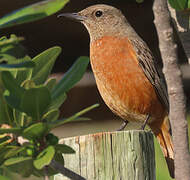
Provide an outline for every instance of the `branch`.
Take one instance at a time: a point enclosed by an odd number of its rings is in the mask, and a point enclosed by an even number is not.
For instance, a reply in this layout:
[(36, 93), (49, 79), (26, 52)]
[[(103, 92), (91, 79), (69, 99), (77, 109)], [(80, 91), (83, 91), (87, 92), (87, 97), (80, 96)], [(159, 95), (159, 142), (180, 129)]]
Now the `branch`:
[(174, 26), (178, 34), (180, 40), (184, 49), (186, 55), (188, 59), (189, 65), (190, 63), (190, 39), (189, 22), (189, 18), (190, 12), (186, 10), (182, 11), (177, 11), (173, 8), (169, 6), (169, 10), (171, 14), (172, 19), (174, 23)]
[(86, 179), (72, 171), (66, 168), (65, 167), (54, 160), (53, 159), (51, 163), (50, 164), (50, 165), (53, 169), (57, 170), (65, 176), (72, 179), (73, 180), (86, 180)]
[(190, 158), (188, 146), (188, 130), (186, 116), (186, 108), (185, 97), (182, 83), (181, 72), (177, 63), (177, 46), (174, 41), (174, 37), (173, 30), (171, 26), (171, 19), (169, 13), (167, 4), (167, 0), (155, 0), (154, 3), (153, 8), (155, 19), (155, 25), (158, 33), (159, 41), (159, 45), (163, 61), (164, 66), (163, 70), (166, 80), (168, 88), (168, 92), (170, 105), (170, 116), (171, 124), (173, 135), (174, 150), (175, 164), (175, 176), (176, 180), (189, 180), (190, 174)]

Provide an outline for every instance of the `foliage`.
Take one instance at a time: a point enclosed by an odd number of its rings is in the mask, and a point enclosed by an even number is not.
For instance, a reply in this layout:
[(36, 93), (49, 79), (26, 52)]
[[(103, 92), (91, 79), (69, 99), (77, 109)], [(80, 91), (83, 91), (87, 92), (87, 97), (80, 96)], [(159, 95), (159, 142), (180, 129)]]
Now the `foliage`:
[[(74, 153), (74, 150), (68, 146), (64, 145), (58, 144), (58, 137), (51, 133), (51, 130), (56, 127), (72, 121), (85, 120), (88, 118), (81, 118), (83, 114), (96, 107), (96, 104), (85, 109), (67, 118), (59, 119), (59, 108), (66, 99), (66, 94), (82, 77), (86, 70), (89, 61), (89, 57), (80, 57), (59, 82), (49, 77), (56, 59), (61, 52), (61, 48), (57, 46), (48, 49), (33, 58), (27, 55), (25, 48), (19, 43), (24, 39), (11, 34), (10, 38), (4, 37), (0, 37), (0, 124), (0, 173), (2, 174), (4, 167), (25, 177), (29, 177), (31, 175), (38, 176), (44, 176), (44, 167), (48, 168), (48, 176), (58, 173), (56, 170), (52, 169), (49, 165), (53, 159), (58, 162), (64, 164), (64, 159), (61, 153)], [(0, 28), (2, 28), (32, 21), (53, 14), (63, 7), (69, 0), (48, 0), (37, 3), (14, 12), (0, 19)], [(1, 179), (7, 179), (6, 177), (0, 176)]]
[(39, 2), (15, 11), (10, 14), (7, 15), (0, 19), (0, 29), (24, 23), (31, 22), (36, 20), (41, 19), (47, 16), (49, 16), (55, 13), (64, 7), (69, 1), (70, 0), (45, 0), (40, 2)]
[(185, 10), (190, 8), (190, 0), (168, 0), (168, 1), (172, 8), (174, 8), (176, 10), (180, 11)]

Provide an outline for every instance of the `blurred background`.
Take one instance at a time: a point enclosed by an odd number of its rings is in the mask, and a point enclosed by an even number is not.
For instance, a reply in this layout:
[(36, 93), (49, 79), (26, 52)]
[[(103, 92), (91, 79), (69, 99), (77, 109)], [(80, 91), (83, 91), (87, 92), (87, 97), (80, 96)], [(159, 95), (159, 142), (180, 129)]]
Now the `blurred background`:
[[(63, 18), (57, 18), (57, 14), (39, 21), (21, 25), (14, 27), (5, 29), (1, 31), (1, 35), (9, 36), (11, 34), (24, 37), (26, 39), (22, 42), (31, 57), (33, 57), (46, 49), (57, 45), (62, 47), (62, 52), (55, 64), (53, 71), (53, 75), (59, 79), (69, 68), (79, 56), (89, 56), (89, 37), (85, 28), (82, 24)], [(97, 90), (94, 78), (89, 65), (88, 71), (80, 82), (68, 93), (68, 98), (62, 107), (62, 117), (66, 117), (92, 104), (99, 103), (101, 106), (86, 114), (86, 117), (90, 117), (93, 121), (82, 123), (73, 123), (67, 124), (62, 127), (55, 130), (56, 134), (60, 137), (65, 137), (74, 136), (104, 131), (113, 131), (119, 128), (122, 121), (109, 110), (102, 100)], [(141, 3), (138, 3), (133, 0), (87, 0), (81, 0), (79, 1), (71, 0), (60, 13), (67, 12), (77, 12), (90, 5), (103, 3), (112, 5), (122, 10), (130, 23), (136, 31), (147, 44), (153, 53), (158, 64), (162, 67), (162, 66), (158, 44), (158, 40), (155, 27), (153, 22), (154, 18), (152, 8), (153, 0), (145, 0)], [(189, 68), (186, 64), (187, 60), (182, 47), (176, 35), (176, 41), (179, 47), (179, 62), (182, 68), (184, 85), (188, 105), (189, 105), (190, 89), (190, 72)], [(20, 0), (0, 0), (0, 17), (14, 10), (39, 1), (40, 0), (32, 0), (28, 1)], [(158, 145), (156, 143), (157, 180), (169, 179), (167, 168)], [(130, 129), (135, 128), (139, 128), (139, 125), (130, 124), (128, 128)]]

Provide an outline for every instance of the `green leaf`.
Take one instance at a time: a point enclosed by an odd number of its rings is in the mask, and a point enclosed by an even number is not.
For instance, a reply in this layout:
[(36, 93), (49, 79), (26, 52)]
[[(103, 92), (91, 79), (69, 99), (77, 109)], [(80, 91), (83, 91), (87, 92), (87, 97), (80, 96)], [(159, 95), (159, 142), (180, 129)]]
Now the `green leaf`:
[(42, 169), (43, 170), (39, 170), (35, 168), (34, 167), (32, 174), (37, 177), (44, 177), (44, 170)]
[(59, 94), (63, 94), (61, 93), (66, 92), (72, 88), (83, 76), (89, 63), (89, 58), (83, 56), (78, 59), (69, 70), (59, 82), (55, 87), (54, 87), (52, 96), (55, 97)]
[(63, 94), (59, 94), (59, 96), (58, 96), (54, 99), (52, 100), (50, 105), (49, 108), (50, 109), (56, 109), (60, 107), (64, 102), (67, 98), (67, 97), (66, 93), (61, 93)]
[(11, 133), (15, 134), (19, 134), (23, 131), (22, 130), (21, 128), (10, 128), (8, 129), (4, 128), (0, 128), (0, 134)]
[(8, 89), (8, 90), (14, 97), (16, 99), (18, 98), (19, 99), (21, 98), (25, 90), (23, 89), (25, 88), (20, 87), (18, 83), (13, 77), (11, 73), (7, 71), (3, 71), (5, 72), (2, 72), (2, 81), (6, 89)]
[(14, 148), (8, 150), (4, 156), (5, 159), (12, 157), (25, 150), (27, 148), (25, 147), (17, 146), (13, 146)]
[[(29, 80), (31, 79), (32, 75), (33, 68), (27, 68), (27, 69), (22, 71), (18, 70), (16, 72), (16, 79), (19, 84), (22, 84), (24, 81)], [(35, 63), (31, 61), (33, 60), (28, 56), (25, 56), (24, 59), (20, 60), (20, 59), (17, 61), (22, 62), (24, 61), (25, 63), (26, 61), (34, 63), (34, 67), (35, 67)]]
[(56, 83), (56, 79), (54, 78), (50, 78), (46, 81), (45, 85), (46, 83), (46, 86), (50, 92), (51, 92), (51, 91), (55, 85)]
[(17, 37), (17, 36), (13, 34), (12, 33), (10, 37), (8, 40), (6, 36), (1, 37), (0, 40), (0, 44), (1, 48), (4, 46), (11, 44), (15, 44), (16, 42), (16, 44), (25, 39), (22, 37)]
[(32, 157), (27, 157), (19, 156), (21, 157), (16, 157), (7, 159), (4, 163), (5, 166), (9, 166), (15, 164), (17, 164), (24, 161), (32, 159), (30, 158)]
[[(59, 173), (59, 171), (52, 168), (53, 167), (47, 166), (47, 174), (49, 177)], [(34, 176), (40, 177), (44, 177), (44, 169), (39, 170), (39, 169), (34, 168), (33, 172), (32, 172)]]
[(5, 137), (0, 137), (0, 145), (2, 145), (2, 143), (5, 144), (3, 143), (7, 141), (12, 138), (9, 136), (3, 136)]
[(25, 91), (25, 89), (19, 86), (18, 82), (14, 79), (11, 73), (7, 71), (5, 71), (1, 73), (2, 81), (4, 86), (7, 90), (4, 92), (4, 96), (7, 103), (12, 107), (20, 110), (20, 104), (21, 98), (23, 94)]
[(47, 1), (42, 1), (23, 8), (15, 11), (7, 15), (0, 19), (0, 28), (3, 28), (12, 26), (28, 22), (31, 22), (36, 20), (41, 19), (47, 16), (49, 16), (55, 13), (61, 9), (65, 6), (65, 4), (69, 2), (68, 0), (45, 0)]
[(5, 40), (6, 38), (6, 36), (2, 36), (4, 37), (0, 37), (0, 42)]
[(0, 179), (3, 180), (10, 180), (8, 177), (2, 176), (0, 174)]
[(187, 6), (189, 10), (190, 8), (190, 0), (188, 0), (188, 5)]
[(35, 63), (31, 61), (24, 61), (26, 62), (15, 64), (0, 64), (0, 71), (7, 71), (20, 70), (21, 71), (25, 70), (29, 68), (33, 68), (35, 65)]
[[(49, 166), (45, 167), (47, 168), (47, 175), (50, 177), (54, 175), (59, 173), (59, 171), (58, 170), (53, 168)], [(44, 177), (44, 169), (39, 170), (39, 169), (34, 168), (33, 173), (34, 176), (40, 177)]]
[(53, 158), (55, 154), (55, 150), (53, 146), (49, 146), (41, 152), (33, 162), (35, 168), (40, 169), (42, 169), (44, 166), (49, 165)]
[(4, 37), (0, 37), (0, 41), (4, 41), (2, 40), (6, 39), (6, 36), (2, 36)]
[(59, 138), (53, 134), (52, 133), (48, 133), (45, 137), (46, 141), (48, 145), (53, 145), (53, 146), (57, 144), (58, 144), (59, 140)]
[(21, 38), (14, 35), (11, 35), (9, 39), (6, 38), (1, 41), (0, 42), (0, 62), (5, 61), (10, 64), (19, 63), (16, 61), (22, 61), (27, 60), (27, 56), (28, 57), (26, 53), (26, 49), (20, 44), (19, 43), (19, 42), (24, 39), (21, 36)]
[(1, 161), (3, 157), (4, 159), (5, 154), (10, 150), (15, 149), (19, 146), (14, 146), (10, 145), (12, 146), (9, 145), (7, 146), (1, 146), (0, 149), (0, 159)]
[[(68, 118), (66, 118), (52, 122), (51, 124), (49, 123), (48, 125), (50, 129), (52, 129), (56, 127), (60, 126), (66, 123), (73, 121), (77, 121), (79, 116), (80, 116), (95, 108), (99, 106), (99, 104), (95, 104), (91, 106), (87, 108), (86, 108), (79, 112)], [(80, 117), (79, 119), (81, 120)]]
[(83, 76), (89, 63), (89, 58), (87, 57), (80, 57), (69, 70), (64, 76), (57, 84), (52, 91), (52, 100), (55, 101), (61, 97), (59, 96), (63, 97), (63, 94), (71, 89)]
[[(25, 125), (23, 124), (28, 122), (25, 120), (26, 116), (26, 114), (22, 112), (15, 109), (13, 109), (13, 113), (14, 121), (15, 124), (13, 125), (17, 124), (15, 125), (22, 127)], [(28, 118), (30, 117), (28, 116), (27, 116)]]
[(20, 105), (20, 109), (28, 115), (36, 119), (36, 120), (40, 120), (43, 114), (46, 110), (51, 102), (51, 98), (50, 93), (46, 87), (40, 86), (42, 87), (32, 88), (27, 90), (23, 93)]
[(64, 144), (57, 144), (55, 147), (56, 152), (62, 153), (65, 154), (71, 154), (75, 153), (75, 150), (69, 146)]
[(53, 109), (47, 112), (47, 113), (43, 115), (42, 119), (45, 119), (47, 123), (48, 122), (52, 122), (58, 119), (59, 115), (59, 110), (57, 109)]
[(31, 157), (28, 158), (27, 156), (28, 160), (25, 160), (18, 163), (7, 166), (7, 167), (10, 172), (14, 172), (19, 174), (23, 177), (29, 177), (32, 173), (34, 169), (33, 165), (33, 161)]
[(19, 84), (17, 82), (10, 73), (5, 71), (6, 72), (2, 72), (2, 80), (4, 85), (8, 90), (10, 92), (5, 91), (5, 95), (4, 93), (5, 98), (9, 105), (18, 110), (25, 113), (30, 116), (36, 118), (36, 120), (40, 120), (43, 114), (46, 110), (51, 102), (51, 96), (49, 91), (47, 88), (47, 87), (40, 86), (35, 88), (31, 88), (27, 90), (19, 86)]
[(0, 74), (0, 124), (7, 124), (12, 125), (13, 121), (12, 112), (12, 110), (8, 104), (7, 104), (5, 99), (3, 95), (4, 89), (1, 76), (1, 72)]
[(10, 108), (15, 108), (19, 110), (20, 110), (20, 105), (19, 107), (20, 103), (20, 98), (15, 96), (14, 95), (9, 93), (10, 92), (6, 90), (4, 94), (5, 99), (7, 104), (8, 104), (12, 107)]
[(43, 52), (37, 56), (32, 59), (33, 62), (35, 62), (36, 66), (33, 70), (32, 76), (32, 80), (38, 85), (44, 83), (48, 77), (51, 71), (56, 59), (61, 52), (61, 48), (56, 46), (56, 47), (51, 48)]
[(33, 140), (38, 139), (46, 135), (49, 130), (46, 123), (39, 122), (41, 123), (37, 123), (32, 125), (27, 128), (25, 128), (22, 134), (22, 136), (28, 139), (29, 139)]
[(1, 93), (0, 98), (0, 124), (7, 124), (12, 125), (14, 120), (13, 121), (12, 113), (12, 109), (8, 105), (5, 100), (5, 98), (4, 98), (2, 93), (0, 89), (0, 95)]
[(88, 121), (90, 121), (93, 119), (86, 117), (79, 117), (73, 121), (77, 122)]
[(7, 151), (8, 151), (16, 146), (11, 147), (13, 146), (9, 146), (1, 145), (0, 148), (0, 165), (2, 165), (6, 159), (3, 157), (6, 155)]
[(23, 87), (28, 90), (29, 89), (38, 87), (35, 85), (35, 84), (33, 80), (26, 80), (20, 85)]
[(64, 163), (64, 159), (62, 153), (56, 151), (54, 158), (54, 160), (58, 162), (59, 164), (60, 162), (63, 166), (65, 162)]
[(174, 9), (179, 11), (187, 9), (188, 5), (188, 0), (168, 0), (170, 5), (171, 5), (172, 9), (173, 7)]

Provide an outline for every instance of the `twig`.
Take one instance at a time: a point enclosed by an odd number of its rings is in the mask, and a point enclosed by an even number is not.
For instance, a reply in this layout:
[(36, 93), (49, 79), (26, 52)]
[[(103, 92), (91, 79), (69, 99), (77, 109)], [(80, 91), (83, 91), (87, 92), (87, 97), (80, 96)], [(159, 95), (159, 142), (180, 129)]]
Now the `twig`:
[(68, 169), (66, 168), (65, 167), (54, 160), (52, 160), (52, 163), (51, 161), (50, 165), (53, 169), (57, 170), (65, 176), (73, 180), (86, 180), (85, 178)]
[(185, 97), (182, 83), (181, 72), (178, 66), (177, 61), (178, 57), (177, 56), (177, 46), (174, 41), (174, 37), (173, 30), (171, 26), (171, 18), (169, 13), (167, 4), (167, 0), (155, 0), (154, 3), (153, 8), (155, 19), (155, 25), (158, 33), (159, 41), (159, 45), (163, 61), (164, 66), (163, 70), (166, 80), (168, 88), (168, 92), (170, 105), (170, 117), (172, 129), (174, 146), (175, 176), (176, 180), (189, 180), (190, 174), (190, 158), (188, 146), (188, 132), (186, 116), (186, 108)]
[(171, 16), (175, 26), (175, 28), (180, 39), (182, 45), (184, 49), (186, 55), (188, 59), (189, 65), (190, 63), (190, 36), (189, 17), (190, 13), (188, 9), (183, 11), (177, 11), (173, 8), (170, 6), (169, 5), (169, 10), (171, 14)]

